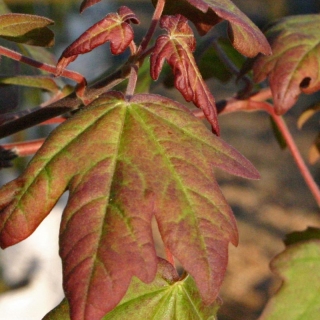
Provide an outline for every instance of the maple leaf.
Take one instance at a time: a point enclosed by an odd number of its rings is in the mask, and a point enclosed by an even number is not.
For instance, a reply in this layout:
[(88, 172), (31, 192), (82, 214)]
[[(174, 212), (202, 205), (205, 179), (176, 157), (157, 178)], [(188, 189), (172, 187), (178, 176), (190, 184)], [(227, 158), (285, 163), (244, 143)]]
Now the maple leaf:
[(118, 9), (117, 13), (111, 13), (85, 31), (82, 35), (63, 51), (57, 65), (58, 75), (61, 74), (62, 70), (66, 68), (68, 64), (75, 60), (79, 54), (83, 54), (91, 51), (95, 48), (109, 41), (112, 54), (122, 54), (130, 44), (134, 37), (134, 33), (129, 23), (131, 22), (136, 24), (140, 23), (136, 16), (128, 7), (123, 6)]
[[(246, 56), (251, 57), (255, 56), (260, 52), (264, 54), (271, 54), (270, 46), (263, 34), (253, 22), (240, 10), (236, 7), (232, 1), (228, 0), (176, 0), (172, 1), (166, 1), (164, 12), (166, 14), (181, 14), (194, 23), (200, 35), (204, 35), (214, 26), (218, 23), (224, 20), (228, 21), (228, 33), (234, 47), (241, 53)], [(158, 0), (152, 0), (155, 5)]]
[(219, 134), (219, 127), (217, 117), (217, 113), (214, 98), (209, 89), (204, 81), (198, 68), (192, 52), (195, 50), (195, 41), (193, 33), (186, 18), (180, 15), (174, 16), (163, 16), (160, 22), (160, 26), (167, 31), (168, 34), (159, 36), (156, 41), (155, 47), (151, 55), (151, 75), (154, 80), (158, 79), (160, 73), (162, 69), (165, 60), (167, 60), (173, 71), (175, 79), (174, 83), (176, 88), (180, 91), (186, 101), (192, 101), (197, 107), (201, 108), (211, 125), (215, 133)]
[[(158, 258), (158, 267), (156, 277), (150, 284), (146, 284), (135, 278), (133, 278), (126, 294), (121, 301), (118, 306), (101, 319), (104, 320), (118, 320), (129, 319), (133, 320), (148, 319), (210, 319), (214, 320), (221, 302), (219, 299), (208, 305), (204, 305), (195, 284), (193, 280), (189, 275), (181, 279), (172, 265), (165, 260)], [(43, 320), (69, 320), (69, 307), (65, 298), (58, 306), (45, 316)]]
[[(283, 281), (282, 286), (270, 300), (260, 318), (262, 320), (276, 320), (289, 319), (296, 320), (300, 319), (317, 320), (319, 316), (320, 294), (319, 296), (320, 286), (320, 278), (318, 270), (320, 270), (320, 242), (319, 238), (320, 234), (319, 230), (314, 231), (314, 239), (303, 241), (291, 238), (295, 243), (288, 246), (285, 251), (274, 258), (271, 262), (271, 268), (273, 272), (281, 277)], [(300, 236), (309, 239), (313, 236), (306, 234), (313, 230), (307, 230)], [(299, 237), (296, 233), (295, 237)]]
[(309, 94), (320, 90), (320, 14), (314, 14), (312, 15), (300, 15), (283, 18), (275, 23), (267, 30), (266, 35), (270, 42), (273, 50), (273, 55), (269, 57), (258, 57), (253, 67), (255, 82), (262, 82), (267, 76), (268, 78), (273, 97), (276, 113), (283, 114), (293, 106), (297, 100), (301, 92)]
[(238, 244), (238, 235), (234, 217), (213, 176), (212, 165), (234, 174), (250, 178), (259, 178), (258, 173), (249, 161), (222, 140), (211, 133), (202, 122), (183, 106), (169, 99), (154, 95), (135, 95), (128, 103), (121, 93), (114, 92), (106, 94), (62, 124), (52, 133), (21, 176), (4, 186), (0, 191), (0, 245), (4, 248), (23, 240), (31, 234), (48, 214), (65, 190), (69, 189), (69, 198), (62, 217), (60, 232), (60, 254), (63, 264), (64, 289), (70, 305), (72, 319), (98, 319), (115, 307), (124, 295), (133, 275), (147, 283), (154, 279), (157, 267), (157, 259), (152, 237), (151, 220), (154, 214), (164, 243), (183, 266), (194, 278), (205, 303), (212, 303), (216, 298), (226, 269), (228, 256), (228, 243)]

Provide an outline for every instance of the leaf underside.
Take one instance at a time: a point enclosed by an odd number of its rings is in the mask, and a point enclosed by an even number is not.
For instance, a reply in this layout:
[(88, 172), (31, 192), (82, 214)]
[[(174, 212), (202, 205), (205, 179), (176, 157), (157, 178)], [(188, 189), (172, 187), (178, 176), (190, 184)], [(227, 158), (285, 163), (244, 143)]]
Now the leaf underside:
[[(166, 1), (164, 13), (169, 15), (180, 14), (184, 16), (194, 23), (199, 33), (202, 35), (206, 34), (210, 29), (218, 23), (224, 20), (228, 21), (229, 25), (228, 32), (234, 47), (242, 54), (249, 57), (254, 57), (260, 52), (264, 54), (271, 54), (270, 46), (263, 34), (244, 13), (235, 6), (232, 1), (228, 0), (176, 0), (174, 1)], [(157, 3), (157, 0), (152, 0), (153, 4)]]
[(127, 103), (121, 94), (113, 92), (101, 97), (61, 125), (53, 132), (20, 177), (4, 186), (0, 191), (0, 243), (3, 248), (15, 244), (29, 236), (48, 214), (65, 190), (69, 189), (69, 199), (62, 218), (60, 233), (60, 253), (63, 263), (64, 289), (71, 307), (72, 319), (99, 319), (118, 304), (124, 295), (133, 275), (147, 283), (151, 282), (156, 274), (157, 262), (151, 228), (151, 218), (155, 215), (161, 235), (165, 244), (188, 272), (193, 276), (205, 303), (212, 303), (216, 298), (226, 269), (229, 241), (236, 245), (238, 237), (235, 219), (213, 176), (212, 165), (231, 173), (250, 178), (258, 178), (258, 174), (250, 162), (219, 138), (215, 136), (183, 106), (171, 100), (155, 95), (136, 95)]
[[(127, 292), (117, 307), (102, 318), (104, 320), (118, 320), (129, 319), (133, 320), (150, 319), (156, 320), (171, 319), (210, 319), (215, 320), (220, 303), (216, 301), (209, 305), (204, 305), (192, 277), (188, 276), (184, 279), (180, 280), (178, 274), (171, 264), (164, 260), (159, 258), (157, 273), (155, 278), (150, 284), (146, 284), (134, 277), (131, 282)], [(44, 320), (70, 320), (68, 302), (64, 299), (60, 304), (45, 317)]]
[(256, 60), (253, 68), (255, 81), (260, 82), (268, 77), (274, 100), (275, 109), (278, 114), (283, 114), (295, 104), (301, 92), (308, 94), (314, 93), (320, 89), (320, 14), (315, 14), (311, 15), (306, 15), (287, 17), (280, 20), (274, 24), (267, 30), (266, 35), (271, 44), (273, 55), (266, 57), (261, 56)]
[(271, 266), (272, 270), (283, 279), (283, 283), (280, 289), (271, 299), (268, 303), (262, 315), (259, 319), (264, 320), (281, 320), (285, 319), (296, 320), (304, 319), (313, 320), (318, 320), (320, 312), (319, 306), (320, 306), (320, 252), (320, 240), (309, 240), (291, 245), (282, 253), (273, 260)]

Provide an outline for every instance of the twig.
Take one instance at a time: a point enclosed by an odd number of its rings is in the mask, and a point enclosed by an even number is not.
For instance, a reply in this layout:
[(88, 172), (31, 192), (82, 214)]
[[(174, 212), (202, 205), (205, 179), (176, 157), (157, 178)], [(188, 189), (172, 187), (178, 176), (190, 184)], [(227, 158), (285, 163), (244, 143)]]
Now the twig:
[(148, 45), (151, 40), (159, 20), (160, 20), (165, 4), (165, 0), (158, 0), (152, 19), (150, 26), (138, 49), (138, 55), (139, 55), (145, 51)]
[(17, 143), (12, 143), (1, 145), (2, 148), (7, 150), (11, 150), (18, 156), (22, 156), (20, 157), (32, 155), (38, 151), (38, 150), (42, 145), (45, 140), (46, 139), (39, 139), (35, 140)]

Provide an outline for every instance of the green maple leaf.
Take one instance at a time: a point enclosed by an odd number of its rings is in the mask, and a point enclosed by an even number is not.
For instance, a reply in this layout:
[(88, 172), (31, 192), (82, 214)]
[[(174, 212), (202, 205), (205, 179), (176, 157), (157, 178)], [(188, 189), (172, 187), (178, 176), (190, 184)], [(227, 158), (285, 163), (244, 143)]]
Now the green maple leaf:
[[(260, 318), (262, 320), (279, 320), (286, 319), (295, 320), (302, 319), (315, 320), (319, 319), (320, 293), (320, 249), (319, 230), (313, 229), (309, 229), (302, 233), (291, 235), (290, 240), (293, 244), (288, 246), (285, 251), (278, 255), (271, 263), (271, 268), (273, 272), (280, 276), (283, 280), (282, 286), (270, 300)], [(299, 236), (303, 240), (302, 238), (314, 240), (298, 241)]]
[(102, 96), (56, 129), (30, 163), (26, 170), (20, 177), (4, 186), (0, 191), (0, 243), (3, 249), (28, 237), (48, 214), (65, 190), (69, 189), (69, 199), (63, 214), (60, 231), (60, 253), (63, 264), (64, 289), (70, 305), (71, 317), (75, 319), (99, 319), (116, 306), (125, 294), (133, 275), (148, 284), (154, 279), (157, 268), (157, 259), (152, 236), (151, 219), (155, 216), (164, 244), (194, 278), (204, 302), (210, 304), (216, 299), (226, 269), (228, 254), (228, 243), (238, 244), (238, 235), (234, 217), (214, 178), (212, 167), (216, 166), (231, 173), (250, 178), (258, 178), (258, 174), (250, 162), (231, 147), (213, 134), (183, 106), (171, 100), (155, 95), (136, 95), (128, 103), (121, 93), (112, 92)]
[(283, 114), (295, 104), (301, 92), (308, 94), (314, 93), (320, 89), (320, 31), (319, 27), (320, 23), (320, 14), (314, 14), (312, 15), (305, 15), (286, 17), (276, 22), (266, 31), (266, 35), (271, 44), (273, 55), (266, 57), (261, 56), (256, 60), (253, 68), (255, 81), (260, 82), (268, 77), (274, 100), (275, 109), (278, 114)]
[[(193, 280), (189, 275), (182, 279), (180, 279), (176, 271), (171, 264), (164, 260), (159, 258), (157, 274), (154, 280), (149, 284), (145, 284), (135, 277), (133, 278), (126, 294), (116, 308), (103, 317), (103, 320), (115, 320), (130, 319), (134, 320), (147, 319), (157, 320), (168, 319), (216, 319), (216, 314), (221, 302), (215, 301), (209, 305), (205, 305), (202, 301), (196, 286)], [(45, 316), (44, 320), (70, 320), (69, 307), (65, 298), (58, 306)]]

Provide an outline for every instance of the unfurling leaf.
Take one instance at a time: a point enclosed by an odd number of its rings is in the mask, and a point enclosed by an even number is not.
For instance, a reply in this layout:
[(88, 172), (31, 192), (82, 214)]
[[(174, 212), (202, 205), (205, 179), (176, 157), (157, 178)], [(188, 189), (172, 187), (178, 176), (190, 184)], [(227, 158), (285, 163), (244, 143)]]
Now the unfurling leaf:
[[(271, 54), (270, 46), (263, 34), (245, 14), (234, 5), (232, 1), (228, 0), (175, 0), (173, 1), (166, 1), (164, 13), (169, 15), (176, 14), (180, 14), (186, 17), (194, 23), (199, 33), (202, 35), (206, 34), (210, 29), (218, 23), (224, 20), (228, 21), (228, 33), (234, 47), (242, 54), (249, 57), (253, 57), (260, 52), (264, 54)], [(157, 3), (157, 0), (152, 0), (153, 4)]]
[(219, 134), (219, 127), (217, 117), (217, 113), (214, 98), (202, 77), (193, 55), (195, 48), (195, 41), (193, 33), (189, 26), (186, 18), (180, 15), (174, 16), (163, 16), (160, 23), (161, 27), (165, 29), (168, 34), (159, 36), (156, 42), (155, 48), (151, 55), (151, 75), (153, 79), (157, 80), (162, 69), (165, 60), (167, 60), (173, 71), (175, 79), (175, 86), (182, 94), (186, 101), (192, 101), (197, 107), (201, 108), (211, 125), (215, 133)]
[(134, 35), (132, 28), (129, 23), (131, 22), (137, 24), (139, 21), (134, 13), (129, 8), (122, 6), (118, 11), (118, 13), (109, 13), (106, 17), (95, 24), (86, 31), (68, 47), (63, 52), (57, 64), (58, 74), (61, 74), (62, 70), (70, 63), (76, 59), (79, 54), (83, 54), (91, 51), (98, 46), (110, 41), (110, 45), (112, 54), (122, 54), (130, 44), (133, 39)]
[(157, 259), (152, 236), (151, 221), (154, 214), (157, 221), (161, 235), (166, 246), (195, 280), (204, 302), (211, 304), (216, 298), (226, 269), (228, 256), (228, 243), (238, 244), (238, 235), (234, 217), (214, 178), (212, 170), (214, 166), (244, 177), (259, 178), (258, 174), (250, 162), (222, 140), (211, 133), (201, 121), (193, 116), (185, 107), (169, 99), (154, 95), (135, 95), (127, 102), (121, 93), (114, 92), (104, 95), (63, 123), (51, 134), (20, 177), (4, 186), (0, 191), (0, 243), (3, 248), (15, 244), (29, 236), (48, 214), (65, 190), (69, 189), (69, 199), (63, 214), (60, 231), (60, 253), (63, 263), (64, 288), (74, 319), (99, 319), (118, 304), (124, 295), (133, 275), (147, 283), (153, 282), (157, 267)]
[(281, 287), (267, 304), (266, 308), (259, 319), (262, 320), (281, 320), (285, 319), (296, 320), (304, 319), (311, 320), (319, 320), (320, 293), (320, 240), (308, 240), (288, 246), (285, 251), (280, 254), (271, 262), (271, 269), (283, 279), (283, 283)]
[(47, 26), (51, 25), (55, 22), (47, 18), (35, 15), (23, 14), (10, 13), (6, 14), (0, 15), (0, 37), (14, 42), (37, 46), (44, 46), (46, 47), (54, 45), (54, 34)]
[(81, 13), (86, 9), (91, 6), (92, 6), (97, 3), (101, 1), (102, 0), (83, 0), (82, 4), (81, 2), (80, 11)]
[[(133, 278), (126, 294), (116, 308), (101, 319), (104, 320), (119, 320), (128, 319), (132, 320), (151, 319), (155, 320), (172, 319), (208, 319), (215, 320), (220, 301), (215, 301), (209, 305), (204, 304), (193, 280), (190, 276), (180, 279), (174, 267), (165, 260), (158, 258), (158, 270), (155, 278), (150, 284), (146, 284), (135, 278)], [(64, 299), (57, 307), (48, 314), (43, 320), (70, 320), (67, 301)]]
[(273, 56), (265, 57), (261, 56), (256, 61), (253, 68), (255, 81), (260, 82), (268, 77), (273, 97), (276, 113), (283, 114), (293, 106), (297, 100), (301, 92), (309, 94), (320, 90), (320, 14), (314, 14), (312, 15), (306, 15), (287, 17), (278, 21), (267, 30), (266, 35), (271, 44), (273, 52)]

